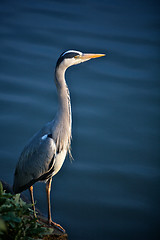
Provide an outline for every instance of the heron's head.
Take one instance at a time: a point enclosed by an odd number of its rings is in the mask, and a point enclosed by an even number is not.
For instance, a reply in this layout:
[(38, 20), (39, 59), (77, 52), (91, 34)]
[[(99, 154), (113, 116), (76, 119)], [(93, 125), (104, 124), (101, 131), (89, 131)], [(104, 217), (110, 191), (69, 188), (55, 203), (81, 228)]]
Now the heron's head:
[(67, 51), (62, 53), (59, 58), (56, 65), (56, 68), (61, 67), (64, 69), (66, 69), (71, 66), (74, 65), (79, 64), (83, 62), (87, 61), (93, 58), (96, 58), (101, 57), (106, 55), (104, 54), (93, 54), (83, 53), (79, 51), (73, 50), (69, 50)]

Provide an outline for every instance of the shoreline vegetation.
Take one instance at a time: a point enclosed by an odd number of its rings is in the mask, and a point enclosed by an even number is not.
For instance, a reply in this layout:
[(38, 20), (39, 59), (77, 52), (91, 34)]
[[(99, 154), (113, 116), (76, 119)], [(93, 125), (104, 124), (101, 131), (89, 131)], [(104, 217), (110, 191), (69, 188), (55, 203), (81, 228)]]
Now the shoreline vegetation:
[(22, 195), (18, 194), (14, 195), (10, 186), (4, 182), (0, 180), (0, 239), (5, 240), (26, 240), (42, 239), (45, 240), (67, 240), (68, 238), (67, 234), (62, 232), (53, 226), (47, 226), (47, 220), (38, 210), (38, 220), (33, 217), (33, 213), (32, 206), (26, 198)]

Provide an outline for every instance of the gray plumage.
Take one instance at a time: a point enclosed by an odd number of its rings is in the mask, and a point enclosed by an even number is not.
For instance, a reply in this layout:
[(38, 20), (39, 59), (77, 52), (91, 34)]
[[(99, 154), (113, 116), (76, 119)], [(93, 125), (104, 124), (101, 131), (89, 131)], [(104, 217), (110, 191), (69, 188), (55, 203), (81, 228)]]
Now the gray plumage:
[[(62, 166), (65, 159), (67, 153), (70, 149), (71, 141), (71, 131), (72, 121), (71, 110), (70, 95), (65, 79), (65, 72), (67, 68), (73, 65), (78, 64), (82, 62), (87, 61), (92, 58), (104, 56), (104, 54), (84, 54), (78, 51), (73, 50), (69, 50), (61, 54), (60, 58), (58, 59), (57, 64), (55, 70), (55, 83), (57, 88), (59, 104), (58, 110), (56, 116), (54, 120), (48, 123), (38, 132), (33, 136), (25, 147), (21, 154), (15, 170), (13, 189), (14, 192), (17, 193), (21, 192), (32, 186), (35, 182), (40, 181), (48, 181), (59, 171)], [(51, 182), (50, 180), (49, 191), (50, 195), (50, 188)], [(51, 217), (49, 217), (49, 224), (51, 221)], [(48, 204), (50, 205), (50, 201)]]

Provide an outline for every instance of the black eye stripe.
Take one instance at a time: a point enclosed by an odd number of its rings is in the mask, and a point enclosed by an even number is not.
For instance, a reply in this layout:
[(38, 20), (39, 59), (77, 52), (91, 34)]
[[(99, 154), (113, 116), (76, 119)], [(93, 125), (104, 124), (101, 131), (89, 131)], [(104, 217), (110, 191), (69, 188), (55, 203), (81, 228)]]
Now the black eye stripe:
[(73, 52), (73, 54), (71, 51), (70, 53), (67, 53), (62, 57), (67, 58), (72, 58), (78, 55), (80, 54), (78, 54)]
[(64, 59), (72, 58), (79, 55), (78, 53), (73, 52), (69, 52), (65, 54), (63, 52), (57, 62), (56, 66), (57, 68)]

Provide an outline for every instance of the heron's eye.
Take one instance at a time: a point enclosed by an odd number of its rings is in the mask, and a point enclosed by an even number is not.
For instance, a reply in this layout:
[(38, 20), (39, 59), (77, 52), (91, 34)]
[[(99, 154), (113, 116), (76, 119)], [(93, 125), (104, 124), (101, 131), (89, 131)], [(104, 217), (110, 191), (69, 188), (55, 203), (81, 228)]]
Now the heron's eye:
[(77, 55), (73, 58), (77, 59), (81, 56), (79, 55)]

